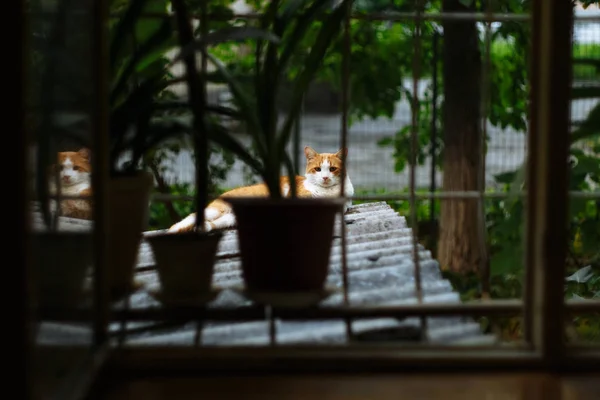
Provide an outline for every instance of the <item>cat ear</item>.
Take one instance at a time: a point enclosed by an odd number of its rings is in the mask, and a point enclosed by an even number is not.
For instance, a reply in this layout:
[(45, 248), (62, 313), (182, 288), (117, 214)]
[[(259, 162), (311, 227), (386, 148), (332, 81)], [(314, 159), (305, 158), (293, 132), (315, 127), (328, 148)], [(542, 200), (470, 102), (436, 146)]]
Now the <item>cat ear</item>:
[(87, 148), (81, 148), (78, 152), (78, 154), (82, 157), (87, 160), (90, 160), (91, 151)]
[(341, 159), (346, 158), (348, 153), (348, 149), (347, 148), (343, 148), (341, 149), (334, 155)]
[(309, 146), (306, 146), (304, 149), (305, 157), (306, 155), (307, 160), (309, 160), (317, 156), (318, 153), (313, 149)]

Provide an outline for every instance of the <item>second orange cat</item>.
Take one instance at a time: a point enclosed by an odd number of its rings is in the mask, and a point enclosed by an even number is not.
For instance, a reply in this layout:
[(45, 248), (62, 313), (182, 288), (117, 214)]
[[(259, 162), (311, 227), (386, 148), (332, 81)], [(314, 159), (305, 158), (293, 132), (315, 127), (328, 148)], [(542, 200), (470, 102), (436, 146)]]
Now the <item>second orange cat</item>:
[[(90, 151), (84, 148), (76, 151), (59, 152), (57, 156), (57, 163), (54, 167), (54, 171), (59, 173), (59, 179), (61, 196), (89, 196), (92, 194), (91, 187), (91, 172)], [(61, 215), (67, 217), (83, 219), (93, 219), (91, 199), (66, 199), (61, 201)], [(50, 195), (56, 195), (57, 191), (55, 177), (52, 173), (49, 179)]]

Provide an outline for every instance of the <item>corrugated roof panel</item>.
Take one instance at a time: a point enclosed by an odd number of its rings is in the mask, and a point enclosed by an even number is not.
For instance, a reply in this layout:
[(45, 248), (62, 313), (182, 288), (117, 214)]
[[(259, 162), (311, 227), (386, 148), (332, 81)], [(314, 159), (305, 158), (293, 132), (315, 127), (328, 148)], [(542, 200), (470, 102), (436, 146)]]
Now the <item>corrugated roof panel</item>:
[[(347, 256), (349, 276), (349, 300), (351, 305), (400, 305), (417, 303), (414, 275), (412, 232), (407, 226), (405, 218), (399, 215), (385, 202), (374, 202), (352, 206), (345, 217), (347, 237)], [(224, 289), (209, 307), (239, 307), (253, 303), (233, 290), (243, 285), (238, 250), (237, 231), (232, 230), (225, 232), (219, 245), (218, 260), (215, 265), (214, 284)], [(347, 341), (344, 323), (340, 320), (298, 322), (276, 321), (278, 344), (319, 343), (343, 343)], [(203, 330), (202, 342), (206, 345), (265, 345), (269, 343), (269, 321), (256, 321), (237, 323), (207, 323)], [(495, 337), (482, 334), (478, 324), (468, 318), (446, 317), (429, 317), (427, 341), (439, 343), (492, 343)], [(352, 321), (353, 331), (363, 340), (388, 340), (414, 341), (419, 325), (419, 319), (370, 318)], [(460, 303), (460, 298), (448, 281), (442, 278), (438, 263), (424, 247), (418, 244), (423, 296), (424, 302)], [(178, 328), (146, 332), (131, 336), (127, 342), (131, 344), (192, 345), (195, 335), (195, 324), (191, 323)], [(324, 307), (342, 305), (341, 247), (339, 237), (334, 240), (327, 283), (341, 290), (322, 302), (320, 306)], [(160, 306), (145, 289), (130, 296), (130, 307), (141, 308)], [(147, 269), (136, 274), (136, 279), (150, 289), (160, 287), (157, 272)], [(151, 267), (154, 263), (151, 249), (146, 241), (141, 242), (137, 267)], [(68, 229), (84, 229), (86, 224), (79, 221), (74, 222), (65, 218), (63, 226)], [(59, 324), (52, 324), (51, 340), (59, 340), (56, 331), (61, 329)], [(128, 323), (129, 328), (143, 326), (143, 323)], [(335, 235), (339, 236), (341, 227), (338, 218)], [(111, 330), (119, 329), (119, 324), (111, 324)], [(74, 327), (65, 327), (72, 335)], [(146, 236), (158, 232), (146, 232)]]

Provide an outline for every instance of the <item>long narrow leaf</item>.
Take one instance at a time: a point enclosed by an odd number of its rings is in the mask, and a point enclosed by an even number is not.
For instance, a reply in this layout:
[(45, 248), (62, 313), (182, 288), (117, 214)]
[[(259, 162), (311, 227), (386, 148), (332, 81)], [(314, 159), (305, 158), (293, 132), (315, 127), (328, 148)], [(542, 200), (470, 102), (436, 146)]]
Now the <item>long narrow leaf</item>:
[[(219, 71), (215, 71), (206, 73), (204, 79), (208, 82), (218, 84), (227, 84), (227, 81)], [(241, 84), (252, 84), (255, 75), (235, 74), (231, 72), (231, 73), (235, 80)], [(185, 77), (177, 77), (169, 80), (169, 86), (186, 82), (185, 81)]]
[(162, 47), (172, 36), (173, 31), (170, 20), (164, 19), (159, 29), (155, 32), (143, 43), (137, 48), (118, 78), (111, 92), (111, 98), (114, 99), (119, 97), (123, 92), (132, 77), (132, 75), (136, 70), (136, 66), (139, 65), (140, 61), (154, 53), (156, 54), (158, 49), (160, 53), (166, 49)]
[(134, 31), (136, 24), (143, 12), (147, 2), (147, 0), (131, 0), (129, 6), (124, 13), (119, 19), (114, 29), (110, 43), (109, 53), (110, 59), (110, 70), (115, 71), (117, 61), (119, 60), (122, 53), (127, 42), (125, 39), (130, 33)]
[(270, 89), (259, 91), (257, 87), (257, 93), (263, 93), (261, 104), (263, 107), (261, 111), (262, 126), (266, 137), (267, 146), (271, 155), (275, 154), (276, 148), (277, 124), (278, 120), (277, 97), (279, 90), (279, 81), (277, 51), (276, 46), (270, 43), (267, 46), (267, 50), (265, 64), (263, 71), (263, 86)]
[(206, 38), (197, 40), (193, 43), (182, 47), (179, 53), (172, 61), (170, 65), (182, 60), (190, 54), (201, 51), (203, 46), (209, 46), (234, 41), (242, 41), (250, 39), (259, 39), (268, 41), (274, 43), (279, 43), (280, 39), (278, 36), (268, 31), (254, 27), (230, 27), (232, 28), (223, 29), (209, 33)]
[[(265, 139), (265, 144), (268, 152), (272, 157), (275, 153), (277, 114), (275, 101), (278, 90), (278, 80), (275, 74), (278, 68), (277, 50), (274, 43), (266, 43), (266, 54), (263, 61), (263, 55), (257, 55), (256, 66), (255, 94), (258, 100), (257, 105), (259, 120)], [(273, 25), (277, 17), (277, 12), (280, 4), (280, 0), (272, 0), (268, 8), (261, 18), (260, 25), (262, 29), (267, 29)], [(267, 164), (272, 167), (276, 164), (275, 159), (271, 159)], [(261, 40), (259, 44), (262, 48), (263, 43)], [(272, 183), (270, 187), (276, 187)], [(265, 91), (263, 88), (269, 88)]]
[(249, 131), (257, 145), (260, 155), (263, 159), (267, 159), (267, 150), (261, 128), (256, 116), (256, 107), (245, 92), (240, 84), (230, 72), (226, 66), (216, 57), (209, 52), (206, 53), (208, 58), (222, 75), (228, 85), (230, 90), (238, 105), (240, 113), (248, 125)]
[(293, 164), (293, 163), (287, 152), (284, 152), (284, 163), (288, 172), (288, 176), (290, 188), (290, 191), (291, 197), (297, 197), (297, 192), (296, 183), (295, 176), (296, 178), (295, 170)]
[(279, 154), (282, 154), (289, 139), (295, 122), (301, 109), (303, 99), (306, 92), (320, 66), (325, 55), (331, 43), (340, 30), (340, 26), (346, 15), (346, 3), (351, 0), (344, 0), (342, 4), (324, 21), (313, 46), (307, 58), (304, 68), (297, 79), (292, 94), (292, 98), (289, 112), (282, 129), (279, 139), (278, 148)]
[[(301, 16), (296, 18), (296, 22), (294, 28), (289, 37), (285, 42), (280, 59), (279, 67), (284, 71), (291, 57), (298, 52), (298, 47), (305, 36), (306, 31), (310, 28), (315, 21), (323, 12), (331, 7), (331, 2), (327, 1), (315, 1)], [(287, 20), (282, 18), (281, 24), (285, 26), (291, 23), (292, 15), (290, 15)], [(344, 4), (338, 6), (338, 11), (341, 9), (346, 8)]]
[(571, 134), (570, 140), (572, 144), (577, 141), (594, 137), (600, 135), (600, 102), (589, 112), (586, 118), (580, 126), (575, 130)]
[(233, 137), (222, 127), (220, 125), (213, 123), (208, 129), (209, 139), (221, 147), (235, 154), (258, 175), (264, 176), (265, 167), (254, 157)]
[(167, 141), (182, 135), (189, 134), (191, 130), (190, 126), (171, 119), (165, 120), (153, 120), (149, 125), (147, 134), (145, 135), (145, 140), (143, 144), (141, 155), (145, 154)]
[(167, 82), (158, 77), (145, 80), (128, 95), (124, 102), (113, 107), (111, 111), (110, 126), (109, 132), (111, 136), (111, 150), (110, 154), (111, 168), (114, 170), (127, 133), (132, 126), (137, 122), (141, 114), (149, 111), (153, 104), (154, 100), (154, 96), (167, 86)]
[(293, 17), (297, 15), (300, 10), (313, 0), (288, 0), (284, 6), (281, 15), (277, 19), (275, 26), (275, 30), (276, 34), (281, 35), (283, 31), (290, 23)]
[[(185, 101), (158, 101), (151, 106), (154, 111), (184, 110), (189, 108), (189, 103)], [(232, 108), (219, 105), (209, 104), (204, 107), (207, 112), (236, 119), (240, 119), (240, 113), (236, 110)]]

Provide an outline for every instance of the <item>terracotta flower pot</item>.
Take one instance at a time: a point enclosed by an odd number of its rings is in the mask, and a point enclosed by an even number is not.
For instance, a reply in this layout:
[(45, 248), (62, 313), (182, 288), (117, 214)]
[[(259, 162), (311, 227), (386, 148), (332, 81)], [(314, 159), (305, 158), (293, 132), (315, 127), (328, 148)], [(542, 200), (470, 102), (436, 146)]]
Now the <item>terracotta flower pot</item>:
[(247, 291), (280, 293), (285, 292), (311, 292), (323, 290), (328, 273), (330, 256), (336, 215), (342, 212), (343, 203), (342, 199), (311, 199), (301, 198), (276, 200), (268, 198), (229, 198), (224, 199), (231, 204), (236, 216), (243, 277)]
[(108, 278), (111, 300), (117, 300), (129, 294), (134, 288), (133, 279), (142, 232), (146, 229), (148, 223), (149, 203), (150, 192), (153, 186), (153, 175), (144, 171), (140, 172), (133, 176), (114, 177), (110, 180), (108, 190), (108, 207), (109, 211), (108, 228), (108, 243), (109, 249), (108, 272)]
[(161, 300), (167, 303), (200, 301), (209, 298), (213, 291), (211, 286), (215, 260), (219, 242), (222, 236), (221, 232), (213, 232), (206, 234), (194, 233), (146, 235), (146, 239), (151, 247), (154, 257), (156, 266), (161, 284), (160, 295)]

